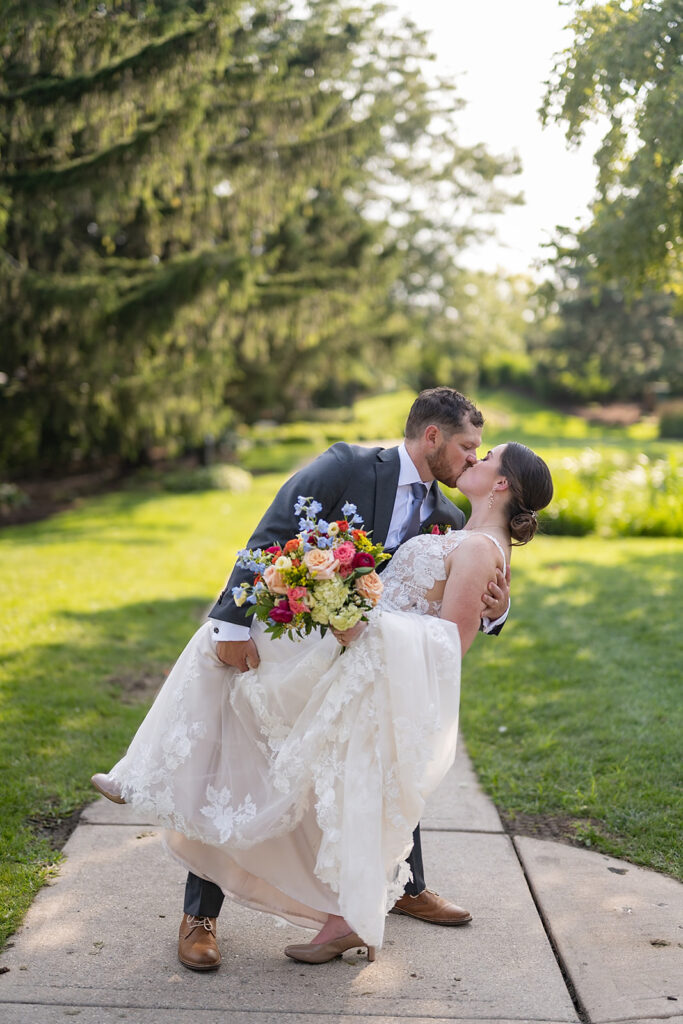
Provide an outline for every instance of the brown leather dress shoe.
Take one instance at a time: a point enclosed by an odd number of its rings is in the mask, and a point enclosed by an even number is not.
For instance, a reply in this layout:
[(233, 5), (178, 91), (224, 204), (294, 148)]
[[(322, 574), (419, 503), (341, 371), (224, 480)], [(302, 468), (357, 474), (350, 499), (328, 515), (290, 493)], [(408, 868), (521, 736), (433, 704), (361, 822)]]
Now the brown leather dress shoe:
[(184, 914), (179, 930), (178, 957), (181, 963), (188, 968), (199, 971), (217, 970), (221, 962), (221, 955), (216, 942), (216, 918), (200, 917)]
[(427, 889), (416, 896), (405, 894), (398, 900), (392, 909), (391, 913), (407, 915), (431, 923), (448, 926), (455, 926), (469, 923), (472, 919), (471, 913), (467, 910), (457, 906), (434, 892)]

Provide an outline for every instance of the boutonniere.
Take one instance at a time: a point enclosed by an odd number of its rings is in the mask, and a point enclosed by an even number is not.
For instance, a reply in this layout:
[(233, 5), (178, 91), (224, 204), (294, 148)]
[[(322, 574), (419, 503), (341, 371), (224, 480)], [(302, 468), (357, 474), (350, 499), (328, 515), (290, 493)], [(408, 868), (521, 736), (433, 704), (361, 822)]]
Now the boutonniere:
[(454, 528), (449, 524), (436, 523), (431, 525), (426, 525), (421, 528), (421, 533), (435, 535), (444, 535), (450, 532)]

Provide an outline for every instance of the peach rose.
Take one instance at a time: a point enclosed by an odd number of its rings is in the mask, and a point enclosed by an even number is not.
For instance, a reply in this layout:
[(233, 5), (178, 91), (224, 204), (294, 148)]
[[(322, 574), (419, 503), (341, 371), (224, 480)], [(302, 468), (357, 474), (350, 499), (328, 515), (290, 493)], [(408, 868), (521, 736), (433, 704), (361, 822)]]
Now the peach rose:
[(357, 578), (355, 582), (355, 588), (363, 598), (367, 599), (373, 606), (377, 604), (381, 596), (383, 589), (383, 585), (377, 573), (373, 571)]
[(323, 549), (313, 548), (304, 555), (304, 561), (309, 571), (314, 577), (316, 581), (321, 580), (328, 580), (332, 578), (339, 567), (339, 563), (330, 549)]
[(263, 579), (268, 589), (271, 593), (287, 595), (287, 585), (280, 573), (275, 567), (271, 565), (263, 572)]

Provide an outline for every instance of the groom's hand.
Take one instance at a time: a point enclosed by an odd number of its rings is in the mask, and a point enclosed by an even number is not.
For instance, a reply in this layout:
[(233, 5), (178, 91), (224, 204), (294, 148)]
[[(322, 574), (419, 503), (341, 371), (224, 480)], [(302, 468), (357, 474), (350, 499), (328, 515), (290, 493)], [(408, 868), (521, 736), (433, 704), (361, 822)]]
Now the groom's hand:
[(260, 660), (255, 642), (251, 639), (244, 641), (217, 641), (216, 646), (216, 654), (220, 661), (227, 665), (237, 669), (242, 672), (255, 668), (259, 665)]
[(492, 623), (504, 615), (508, 608), (510, 596), (510, 567), (508, 562), (504, 576), (500, 569), (496, 569), (496, 579), (489, 582), (487, 590), (482, 596), (482, 604), (481, 617), (487, 617)]

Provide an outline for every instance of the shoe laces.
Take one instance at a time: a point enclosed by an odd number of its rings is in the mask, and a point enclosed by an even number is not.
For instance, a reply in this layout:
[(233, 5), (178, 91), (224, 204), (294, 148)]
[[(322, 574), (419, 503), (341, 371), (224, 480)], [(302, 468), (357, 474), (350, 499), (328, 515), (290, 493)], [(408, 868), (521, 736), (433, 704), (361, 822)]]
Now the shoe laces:
[(211, 918), (207, 916), (202, 917), (190, 915), (186, 915), (186, 923), (188, 928), (193, 929), (197, 927), (202, 927), (209, 933), (213, 934), (213, 926)]

